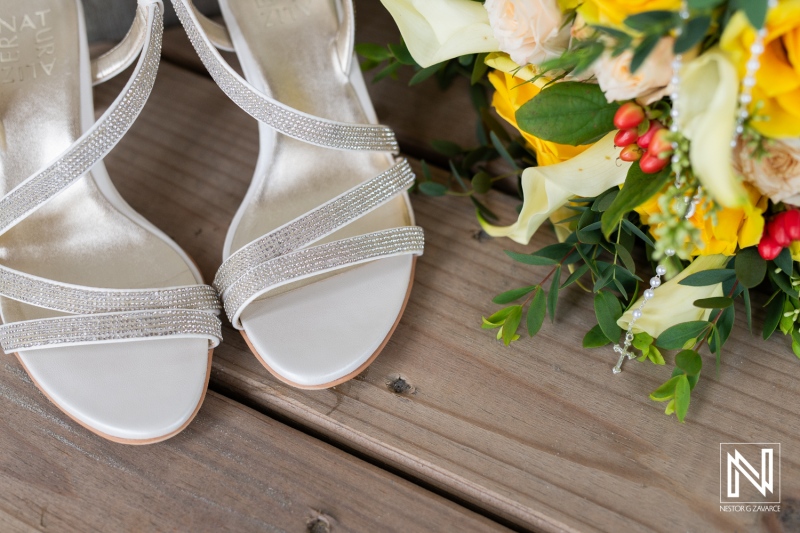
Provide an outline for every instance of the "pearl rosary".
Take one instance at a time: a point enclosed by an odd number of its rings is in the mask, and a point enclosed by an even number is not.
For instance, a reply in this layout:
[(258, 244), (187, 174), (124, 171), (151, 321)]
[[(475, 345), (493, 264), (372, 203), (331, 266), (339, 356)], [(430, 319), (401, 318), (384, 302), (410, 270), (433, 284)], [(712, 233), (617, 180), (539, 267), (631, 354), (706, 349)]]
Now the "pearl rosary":
[[(767, 34), (767, 29), (763, 27), (757, 31), (755, 39), (750, 48), (750, 57), (746, 65), (746, 73), (742, 82), (734, 131), (731, 143), (732, 149), (737, 146), (738, 138), (744, 131), (744, 124), (749, 116), (748, 106), (752, 101), (752, 90), (756, 83), (756, 74), (760, 67), (760, 57), (764, 50), (764, 40)], [(618, 362), (613, 368), (613, 374), (619, 374), (626, 359), (632, 359), (636, 354), (630, 349), (634, 338), (633, 330), (635, 322), (642, 317), (644, 307), (655, 295), (655, 291), (662, 283), (662, 278), (668, 270), (662, 263), (656, 266), (656, 275), (649, 280), (650, 287), (643, 292), (642, 300), (638, 307), (632, 311), (632, 316), (628, 326), (622, 346), (615, 344), (613, 348), (614, 352), (619, 354)], [(683, 54), (677, 54), (672, 62), (673, 74), (671, 81), (672, 88), (671, 97), (673, 105), (670, 113), (673, 120), (670, 130), (674, 135), (680, 131), (678, 120), (680, 113), (678, 106), (679, 101), (680, 77), (679, 72), (683, 65)], [(672, 162), (675, 173), (675, 187), (679, 189), (683, 186), (681, 174), (681, 163), (677, 142), (673, 142), (673, 151)], [(688, 205), (683, 216), (688, 219), (692, 217), (701, 198), (701, 190), (698, 186), (698, 192), (692, 197), (687, 196), (684, 200)], [(678, 13), (684, 23), (690, 18), (688, 3), (684, 0)], [(664, 253), (668, 257), (674, 256), (676, 251), (669, 247)], [(768, 8), (771, 9), (777, 6), (777, 0), (769, 0)], [(676, 31), (678, 37), (681, 32), (680, 26)]]

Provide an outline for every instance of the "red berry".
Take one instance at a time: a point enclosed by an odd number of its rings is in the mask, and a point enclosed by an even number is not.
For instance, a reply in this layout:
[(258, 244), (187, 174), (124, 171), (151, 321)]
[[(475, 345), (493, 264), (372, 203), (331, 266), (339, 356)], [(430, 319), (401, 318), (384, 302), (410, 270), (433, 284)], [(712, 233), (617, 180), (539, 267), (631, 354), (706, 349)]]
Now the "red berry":
[(784, 218), (778, 215), (766, 225), (766, 233), (778, 245), (782, 247), (788, 246), (792, 242), (789, 236), (784, 223)]
[(645, 149), (648, 148), (656, 132), (664, 128), (660, 122), (656, 121), (652, 121), (649, 128), (646, 133), (638, 138), (637, 143), (640, 147)]
[(672, 143), (670, 139), (670, 132), (666, 129), (659, 129), (655, 131), (648, 147), (648, 152), (660, 157), (667, 157), (672, 154), (673, 150)]
[(669, 162), (669, 158), (659, 158), (658, 156), (654, 155), (648, 151), (642, 157), (639, 162), (642, 171), (647, 174), (654, 174), (659, 172), (665, 168)]
[(800, 210), (794, 209), (790, 209), (780, 215), (786, 232), (791, 241), (796, 241), (800, 240)]
[(617, 111), (614, 118), (614, 124), (617, 128), (622, 130), (636, 128), (645, 118), (645, 113), (643, 108), (634, 102), (629, 102), (622, 105)]
[(616, 135), (614, 140), (614, 144), (619, 147), (625, 147), (634, 143), (638, 140), (638, 134), (635, 128), (630, 129), (624, 129), (619, 131)]
[(762, 258), (766, 260), (774, 260), (781, 252), (783, 248), (773, 238), (766, 233), (762, 238), (758, 245), (758, 251)]
[(625, 147), (620, 153), (620, 159), (627, 162), (631, 162), (638, 161), (642, 156), (642, 151), (637, 145), (632, 143)]

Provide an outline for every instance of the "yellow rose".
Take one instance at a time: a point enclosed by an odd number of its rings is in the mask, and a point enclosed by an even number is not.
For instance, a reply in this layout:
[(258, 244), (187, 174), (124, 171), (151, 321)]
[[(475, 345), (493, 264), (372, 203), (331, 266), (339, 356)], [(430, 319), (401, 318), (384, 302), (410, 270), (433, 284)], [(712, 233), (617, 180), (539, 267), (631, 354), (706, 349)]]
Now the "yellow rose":
[(648, 11), (661, 10), (676, 11), (680, 9), (681, 4), (680, 0), (586, 0), (578, 9), (578, 13), (582, 15), (588, 23), (593, 24), (620, 26), (628, 16)]
[(537, 85), (516, 77), (509, 73), (494, 70), (489, 75), (489, 79), (496, 90), (492, 100), (492, 104), (499, 115), (517, 129), (522, 135), (531, 148), (536, 152), (538, 165), (543, 166), (559, 163), (570, 159), (588, 149), (588, 145), (578, 147), (554, 143), (540, 139), (520, 129), (516, 121), (515, 114), (518, 109), (541, 91)]
[[(757, 114), (766, 120), (753, 120), (753, 126), (763, 135), (776, 138), (800, 137), (800, 0), (783, 0), (769, 12), (766, 26), (765, 49), (760, 58), (761, 66), (756, 75), (756, 85), (753, 89), (753, 102), (750, 109), (755, 111), (755, 106), (761, 101), (763, 106)], [(751, 46), (755, 38), (755, 31), (743, 13), (737, 13), (730, 21), (722, 36), (720, 46), (729, 55), (738, 68), (740, 77), (744, 76)]]
[[(752, 185), (745, 182), (744, 186), (749, 196), (749, 203), (743, 207), (731, 208), (724, 208), (716, 212), (716, 225), (710, 214), (707, 204), (698, 205), (695, 213), (689, 220), (695, 227), (699, 229), (702, 246), (695, 246), (690, 255), (720, 255), (730, 256), (734, 255), (737, 249), (757, 245), (762, 235), (765, 223), (763, 215), (768, 206), (768, 197), (764, 196)], [(635, 209), (645, 225), (651, 216), (660, 212), (657, 196)]]

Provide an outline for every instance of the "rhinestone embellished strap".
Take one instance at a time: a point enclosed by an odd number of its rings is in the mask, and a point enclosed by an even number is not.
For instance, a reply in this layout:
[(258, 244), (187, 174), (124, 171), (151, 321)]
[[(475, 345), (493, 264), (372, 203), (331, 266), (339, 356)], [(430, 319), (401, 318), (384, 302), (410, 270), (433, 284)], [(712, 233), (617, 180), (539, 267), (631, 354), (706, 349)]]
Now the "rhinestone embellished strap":
[(244, 308), (255, 299), (278, 286), (302, 279), (379, 259), (408, 254), (422, 255), (424, 247), (424, 235), (421, 227), (401, 227), (349, 238), (299, 250), (267, 261), (250, 270), (229, 287), (222, 296), (226, 312), (236, 328), (241, 330), (240, 315)]
[(0, 344), (7, 353), (18, 351), (62, 346), (151, 339), (166, 336), (189, 338), (208, 338), (210, 348), (218, 346), (221, 341), (221, 322), (214, 314), (193, 310), (149, 310), (145, 311), (52, 318), (11, 323), (0, 327)]
[(251, 269), (260, 264), (276, 257), (307, 246), (321, 239), (362, 216), (384, 204), (413, 185), (415, 176), (407, 161), (401, 160), (398, 164), (376, 177), (346, 192), (302, 216), (253, 241), (233, 254), (222, 264), (215, 278), (214, 285), (221, 294), (234, 282)]
[(176, 12), (184, 27), (189, 38), (203, 63), (212, 77), (229, 98), (251, 116), (284, 134), (311, 144), (337, 149), (398, 152), (398, 145), (392, 129), (382, 125), (342, 123), (314, 116), (292, 108), (273, 99), (255, 88), (228, 65), (200, 26), (195, 9), (191, 0), (171, 0)]
[(0, 234), (4, 233), (82, 176), (114, 147), (127, 131), (141, 111), (152, 89), (159, 62), (163, 29), (163, 8), (160, 3), (150, 3), (147, 7), (148, 36), (144, 41), (143, 50), (132, 77), (120, 95), (92, 128), (73, 144), (54, 162), (21, 183), (0, 200)]
[(89, 314), (156, 309), (178, 309), (216, 311), (222, 309), (215, 288), (205, 285), (196, 285), (159, 289), (124, 290), (116, 289), (104, 289), (61, 283), (17, 271), (0, 265), (0, 295), (34, 306), (72, 314)]

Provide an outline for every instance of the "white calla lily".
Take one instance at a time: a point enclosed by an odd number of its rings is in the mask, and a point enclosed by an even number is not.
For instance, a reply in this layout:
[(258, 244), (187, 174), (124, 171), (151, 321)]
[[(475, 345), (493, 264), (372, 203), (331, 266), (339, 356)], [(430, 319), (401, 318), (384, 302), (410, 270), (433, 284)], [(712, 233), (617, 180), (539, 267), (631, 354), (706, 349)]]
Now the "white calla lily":
[[(635, 323), (633, 329), (634, 333), (646, 332), (655, 339), (668, 328), (680, 323), (708, 319), (711, 310), (698, 308), (693, 305), (696, 300), (705, 298), (718, 297), (723, 295), (721, 284), (696, 287), (680, 285), (680, 281), (693, 274), (702, 271), (723, 268), (731, 258), (723, 255), (699, 256), (681, 272), (654, 291), (654, 295), (643, 310), (642, 315)], [(641, 303), (642, 297), (616, 322), (620, 327), (627, 331), (632, 315), (632, 310), (638, 308)]]
[(738, 207), (748, 202), (748, 195), (734, 172), (731, 162), (731, 141), (734, 135), (739, 81), (735, 66), (725, 54), (717, 49), (706, 52), (694, 59), (685, 66), (681, 74), (682, 81), (679, 96), (679, 123), (682, 134), (691, 141), (689, 157), (694, 172), (715, 201), (725, 207)]
[(488, 14), (481, 3), (470, 0), (380, 0), (393, 17), (414, 60), (424, 68), (452, 58), (467, 54), (499, 51), (499, 46), (489, 24)]
[(594, 197), (610, 188), (624, 183), (630, 164), (616, 160), (616, 148), (613, 143), (614, 133), (606, 136), (586, 151), (567, 161), (542, 167), (532, 167), (525, 170), (522, 175), (522, 185), (525, 199), (517, 222), (509, 226), (501, 227), (492, 225), (481, 219), (481, 224), (485, 232), (494, 237), (507, 237), (519, 243), (527, 244), (540, 225), (574, 196)]

